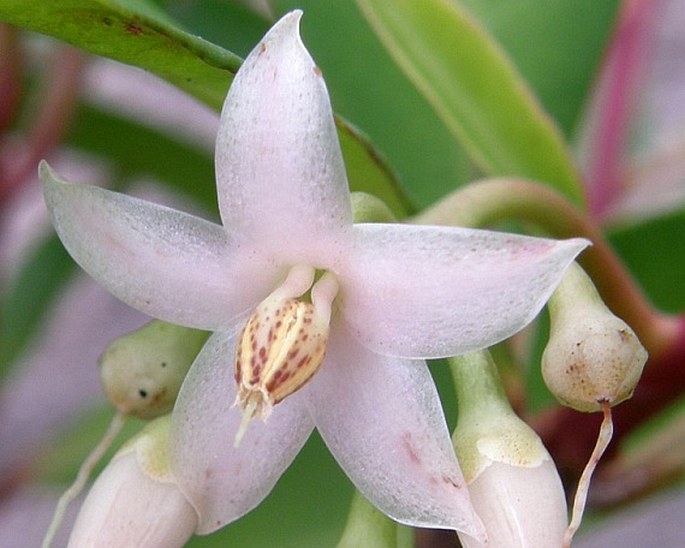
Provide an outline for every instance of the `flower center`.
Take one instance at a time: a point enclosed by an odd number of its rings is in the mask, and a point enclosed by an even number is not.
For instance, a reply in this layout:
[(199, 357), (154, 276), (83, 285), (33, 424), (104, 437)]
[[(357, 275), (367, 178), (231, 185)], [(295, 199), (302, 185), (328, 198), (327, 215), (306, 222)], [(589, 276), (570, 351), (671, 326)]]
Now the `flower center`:
[[(235, 379), (238, 385), (238, 390), (235, 404), (243, 410), (243, 419), (236, 435), (234, 446), (238, 446), (252, 418), (256, 416), (266, 420), (276, 404), (302, 387), (316, 373), (324, 359), (329, 332), (332, 300), (337, 296), (338, 284), (333, 274), (327, 272), (314, 284), (314, 268), (307, 266), (297, 266), (292, 268), (283, 284), (258, 305), (239, 336), (235, 361)], [(311, 302), (301, 299), (308, 291)]]

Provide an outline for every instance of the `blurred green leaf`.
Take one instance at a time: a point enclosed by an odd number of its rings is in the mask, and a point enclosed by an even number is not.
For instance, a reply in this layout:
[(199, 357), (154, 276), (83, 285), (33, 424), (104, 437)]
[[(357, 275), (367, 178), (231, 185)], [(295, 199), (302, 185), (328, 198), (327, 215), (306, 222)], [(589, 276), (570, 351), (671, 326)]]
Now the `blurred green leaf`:
[(72, 146), (108, 160), (115, 180), (124, 182), (135, 177), (147, 177), (166, 184), (172, 189), (192, 197), (208, 211), (213, 212), (218, 219), (213, 160), (212, 152), (192, 147), (158, 131), (136, 123), (130, 119), (82, 103), (77, 112), (66, 142)]
[(41, 242), (31, 254), (19, 271), (14, 283), (5, 294), (0, 310), (0, 379), (6, 373), (12, 363), (20, 354), (25, 345), (30, 342), (46, 310), (75, 270), (75, 265), (54, 234)]
[[(218, 110), (221, 106), (230, 83), (241, 62), (238, 56), (218, 46), (182, 30), (152, 4), (130, 0), (67, 0), (57, 3), (45, 0), (0, 0), (0, 19), (25, 28), (48, 34), (94, 53), (147, 69), (198, 98)], [(351, 183), (355, 190), (365, 190), (389, 201), (389, 205), (398, 216), (405, 216), (410, 209), (409, 202), (391, 172), (368, 140), (363, 139), (359, 133), (351, 131), (347, 124), (339, 122), (342, 146)]]
[(254, 11), (250, 3), (239, 0), (158, 0), (167, 12), (187, 30), (229, 50), (243, 57), (247, 55), (267, 31), (274, 21), (268, 19), (263, 15)]
[(643, 223), (617, 229), (608, 237), (642, 287), (657, 306), (664, 311), (676, 313), (681, 312), (685, 309), (685, 285), (682, 281), (685, 277), (685, 257), (683, 239), (685, 232), (685, 209), (665, 216), (649, 220)]
[(305, 43), (323, 72), (335, 111), (363, 131), (387, 159), (414, 203), (422, 207), (434, 202), (448, 192), (480, 175), (458, 142), (438, 117), (432, 108), (392, 60), (356, 7), (354, 0), (338, 0), (334, 2), (322, 2), (318, 0), (274, 0), (278, 15), (296, 7), (303, 8), (302, 32)]
[(358, 1), (362, 11), (396, 61), (433, 106), (445, 123), (462, 142), (476, 162), (490, 175), (522, 176), (546, 183), (557, 188), (577, 203), (582, 201), (581, 184), (569, 151), (558, 129), (544, 111), (502, 51), (466, 12), (445, 0), (401, 0), (391, 3), (380, 0)]
[(359, 130), (355, 128), (341, 118), (337, 118), (338, 133), (345, 163), (351, 191), (363, 191), (376, 196), (382, 200), (399, 219), (416, 210), (400, 186), (394, 174), (366, 136), (362, 135)]
[(459, 0), (500, 43), (546, 108), (566, 135), (571, 135), (579, 119), (589, 90), (594, 80), (613, 27), (619, 0), (545, 0), (517, 0), (513, 2), (500, 2), (476, 0)]
[(195, 537), (187, 544), (187, 548), (238, 546), (242, 548), (262, 548), (267, 546), (280, 548), (329, 547), (335, 546), (342, 533), (348, 512), (353, 489), (351, 484), (332, 457), (316, 432), (312, 436), (293, 463), (282, 476), (274, 489), (258, 507), (236, 522), (206, 537)]
[(149, 70), (215, 108), (220, 108), (233, 75), (239, 67), (241, 60), (237, 55), (180, 29), (152, 5), (140, 0), (61, 0), (57, 2), (50, 0), (0, 0), (0, 19), (17, 26), (53, 36), (95, 54), (104, 56)]

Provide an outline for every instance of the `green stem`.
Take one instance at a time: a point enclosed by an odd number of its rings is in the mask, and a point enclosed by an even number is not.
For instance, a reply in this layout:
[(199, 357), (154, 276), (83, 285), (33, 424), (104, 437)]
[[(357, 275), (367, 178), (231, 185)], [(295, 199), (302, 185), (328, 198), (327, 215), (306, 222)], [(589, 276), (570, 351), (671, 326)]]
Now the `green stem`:
[(584, 251), (579, 260), (593, 280), (604, 300), (614, 313), (630, 324), (650, 354), (655, 357), (670, 348), (678, 336), (678, 323), (675, 317), (668, 316), (654, 309), (593, 221), (559, 193), (544, 185), (524, 180), (507, 178), (486, 180), (474, 183), (452, 193), (413, 219), (413, 223), (457, 225), (476, 228), (490, 226), (506, 221), (514, 220), (532, 223), (552, 236), (560, 238), (584, 237), (592, 241), (593, 246)]
[(460, 421), (464, 419), (466, 414), (473, 413), (482, 415), (486, 409), (496, 413), (511, 413), (512, 411), (503, 387), (497, 367), (488, 351), (479, 351), (447, 359), (453, 377), (459, 410)]
[(412, 529), (395, 522), (378, 510), (364, 497), (359, 492), (355, 491), (346, 526), (336, 548), (354, 548), (361, 546), (372, 548), (412, 548), (413, 544)]

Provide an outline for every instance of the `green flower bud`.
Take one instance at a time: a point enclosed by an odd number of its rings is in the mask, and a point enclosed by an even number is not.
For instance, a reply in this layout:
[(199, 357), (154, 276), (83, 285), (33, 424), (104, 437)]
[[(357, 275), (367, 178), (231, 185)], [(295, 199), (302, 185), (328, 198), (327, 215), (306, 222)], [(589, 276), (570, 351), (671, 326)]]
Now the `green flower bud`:
[(459, 410), (458, 422), (453, 437), (454, 447), (468, 485), (471, 501), (487, 532), (488, 543), (484, 544), (469, 536), (459, 534), (462, 545), (468, 548), (509, 548), (515, 546), (525, 546), (531, 548), (547, 548), (560, 545), (567, 525), (567, 511), (564, 491), (555, 464), (536, 432), (514, 413), (504, 393), (495, 363), (486, 350), (449, 359), (455, 381)]
[(336, 548), (355, 548), (361, 546), (368, 548), (409, 548), (413, 546), (413, 529), (395, 522), (373, 506), (362, 494), (356, 490), (352, 503), (345, 528)]
[(567, 271), (564, 278), (548, 303), (551, 323), (550, 337), (542, 357), (542, 372), (546, 385), (561, 403), (579, 411), (593, 412), (602, 410), (602, 402), (606, 402), (613, 406), (631, 397), (647, 359), (647, 353), (631, 328), (608, 309), (601, 299), (590, 279), (575, 262)]
[(156, 320), (153, 320), (138, 330), (117, 339), (110, 344), (99, 359), (101, 379), (106, 394), (115, 407), (124, 414), (144, 419), (151, 419), (170, 412), (175, 402), (178, 392), (188, 370), (209, 335), (207, 332), (177, 326)]
[(397, 222), (396, 217), (387, 205), (381, 200), (373, 195), (360, 191), (350, 193), (352, 209), (355, 223), (392, 223)]

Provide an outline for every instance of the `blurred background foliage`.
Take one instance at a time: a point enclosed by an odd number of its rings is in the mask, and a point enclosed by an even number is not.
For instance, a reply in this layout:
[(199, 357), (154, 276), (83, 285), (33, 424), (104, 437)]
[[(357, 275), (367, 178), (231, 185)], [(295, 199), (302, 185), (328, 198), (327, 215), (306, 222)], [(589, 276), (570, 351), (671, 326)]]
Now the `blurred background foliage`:
[[(43, 38), (38, 32), (58, 37), (96, 54), (117, 59), (157, 74), (217, 110), (241, 58), (246, 55), (278, 16), (293, 8), (303, 8), (302, 37), (324, 73), (336, 113), (352, 188), (379, 194), (401, 218), (432, 203), (450, 191), (493, 172), (473, 155), (474, 147), (502, 147), (498, 144), (473, 145), (477, 140), (452, 131), (449, 118), (400, 67), (353, 0), (285, 0), (251, 2), (234, 0), (80, 1), (0, 0), (0, 21), (25, 28), (14, 39), (40, 60), (61, 47), (57, 40)], [(617, 23), (619, 0), (519, 0), (515, 2), (455, 1), (486, 33), (487, 44), (498, 44), (504, 60), (547, 114), (570, 163), (583, 128), (585, 112)], [(211, 145), (149, 123), (129, 113), (110, 108), (79, 94), (62, 138), (46, 154), (65, 148), (107, 166), (107, 186), (128, 191), (142, 179), (151, 180), (191, 208), (216, 219)], [(192, 540), (189, 546), (333, 546), (341, 534), (353, 489), (316, 435), (259, 509), (214, 535)], [(47, 231), (22, 254), (21, 264), (0, 265), (0, 383), (14, 377), (41, 337), (48, 313), (77, 271), (54, 235)], [(682, 240), (685, 228), (685, 211), (682, 201), (666, 214), (606, 226), (606, 234), (654, 303), (664, 311), (679, 312), (685, 307), (685, 257)], [(57, 486), (67, 483), (112, 416), (102, 400), (78, 410), (77, 419), (57, 432), (45, 432), (20, 468), (0, 466), (0, 496), (8, 497), (21, 482)], [(33, 111), (44, 90), (47, 68), (41, 61), (23, 66), (16, 115), (3, 122), (4, 141), (30, 131)], [(456, 416), (448, 372), (438, 364), (434, 368), (451, 427)], [(458, 56), (478, 65), (482, 60), (481, 44), (475, 39), (460, 51), (441, 51), (440, 62)], [(528, 404), (533, 409), (551, 399), (534, 375), (529, 375)], [(582, 201), (581, 176), (559, 189)], [(13, 207), (15, 190), (0, 193), (0, 217)], [(513, 123), (534, 124), (544, 114), (524, 110)], [(494, 92), (478, 106), (488, 109), (509, 99)], [(504, 134), (504, 152), (515, 158), (520, 145)], [(493, 113), (505, 123), (518, 114), (502, 108)], [(443, 9), (451, 0), (425, 2), (424, 10)], [(37, 399), (29, 404), (33, 413), (51, 413)], [(26, 186), (37, 184), (32, 172), (23, 179)], [(0, 438), (0, 444), (11, 444), (13, 440)]]

